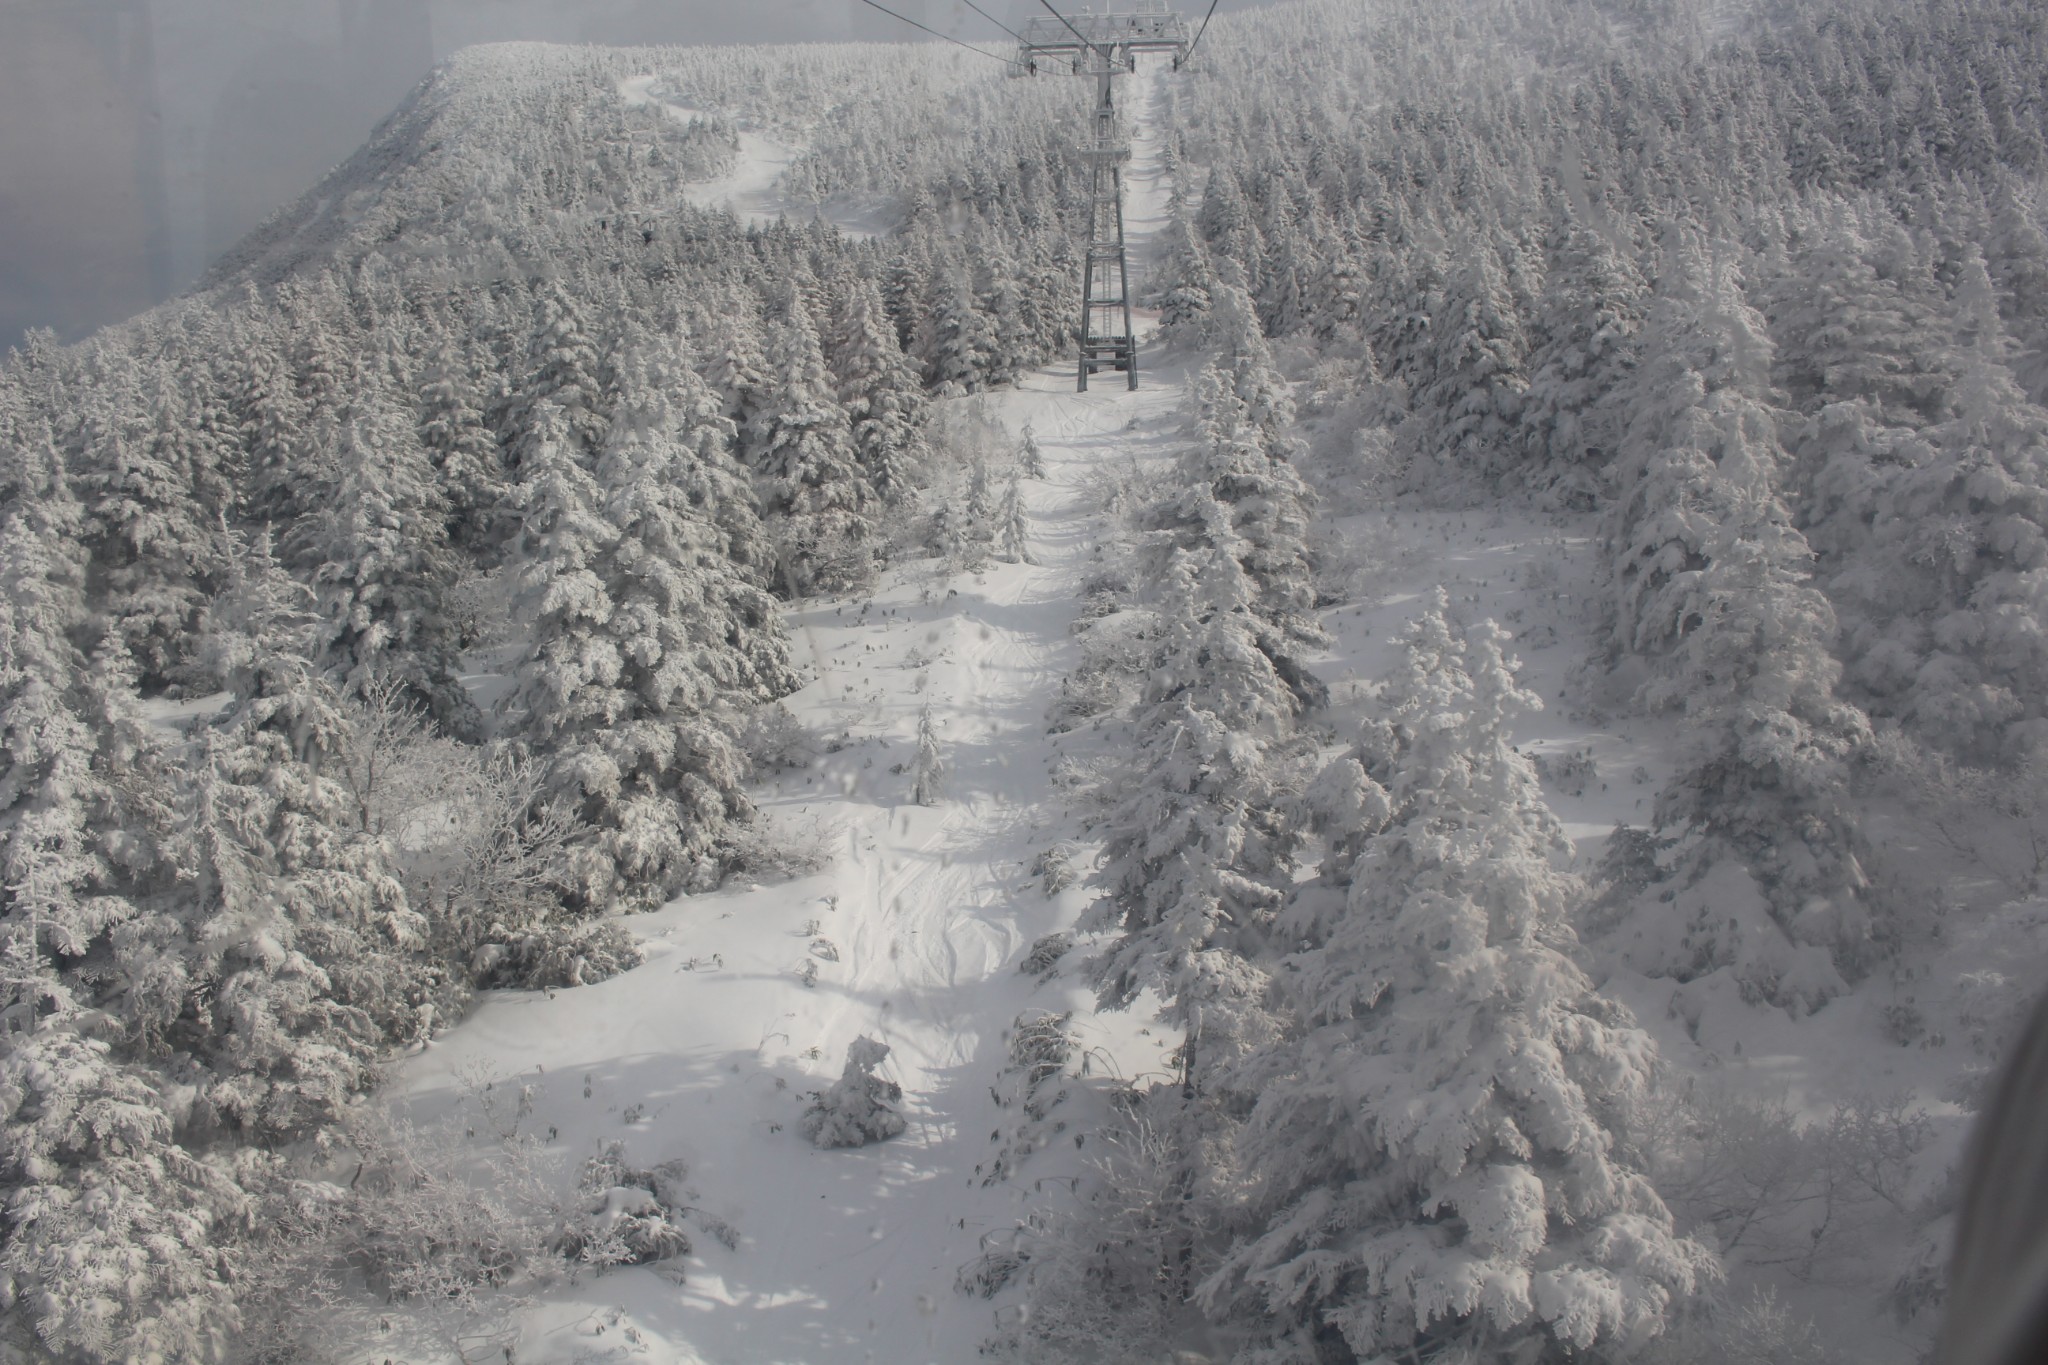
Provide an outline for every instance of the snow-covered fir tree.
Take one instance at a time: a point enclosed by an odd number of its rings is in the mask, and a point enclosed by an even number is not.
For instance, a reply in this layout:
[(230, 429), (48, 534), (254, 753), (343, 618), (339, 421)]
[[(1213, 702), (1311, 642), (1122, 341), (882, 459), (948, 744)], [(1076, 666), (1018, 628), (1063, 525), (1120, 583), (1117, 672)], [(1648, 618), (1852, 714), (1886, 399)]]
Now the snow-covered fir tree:
[(1712, 1252), (1684, 1238), (1630, 1151), (1627, 1126), (1653, 1081), (1654, 1048), (1621, 1007), (1601, 997), (1568, 954), (1571, 909), (1584, 889), (1563, 869), (1562, 835), (1507, 727), (1537, 700), (1517, 684), (1491, 622), (1458, 637), (1442, 592), (1405, 638), (1406, 656), (1356, 746), (1319, 785), (1333, 854), (1280, 921), (1291, 951), (1274, 976), (1290, 1024), (1281, 1039), (1234, 1064), (1226, 1082), (1258, 1098), (1234, 1146), (1248, 1191), (1225, 1215), (1238, 1239), (1195, 1295), (1209, 1315), (1238, 1324), (1270, 1359), (1313, 1358), (1317, 1341), (1333, 1335), (1360, 1358), (1529, 1359), (1624, 1352), (1670, 1325), (1683, 1302), (1715, 1277)]
[(872, 571), (878, 496), (859, 460), (848, 415), (834, 398), (832, 381), (807, 313), (791, 301), (774, 327), (766, 363), (772, 386), (752, 420), (751, 460), (761, 492), (761, 503), (777, 545), (779, 587), (792, 596), (847, 588), (864, 582)]
[(921, 806), (929, 806), (938, 804), (944, 772), (943, 755), (930, 706), (926, 705), (919, 712), (915, 750), (911, 765), (911, 802)]

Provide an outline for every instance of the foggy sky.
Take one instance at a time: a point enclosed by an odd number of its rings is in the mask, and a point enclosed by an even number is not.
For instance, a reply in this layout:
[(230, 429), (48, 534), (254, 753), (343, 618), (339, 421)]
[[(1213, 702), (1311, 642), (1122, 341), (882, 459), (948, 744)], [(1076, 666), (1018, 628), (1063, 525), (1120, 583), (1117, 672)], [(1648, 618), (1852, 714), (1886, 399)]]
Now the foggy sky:
[[(924, 39), (856, 0), (0, 0), (0, 350), (32, 327), (51, 326), (67, 341), (142, 310), (189, 285), (226, 248), (356, 149), (437, 60), (470, 43), (508, 39), (620, 43), (707, 43)], [(882, 0), (888, 7), (947, 33), (1003, 50), (1004, 35), (958, 0)], [(981, 0), (981, 7), (1011, 25), (1041, 10), (1037, 0)]]

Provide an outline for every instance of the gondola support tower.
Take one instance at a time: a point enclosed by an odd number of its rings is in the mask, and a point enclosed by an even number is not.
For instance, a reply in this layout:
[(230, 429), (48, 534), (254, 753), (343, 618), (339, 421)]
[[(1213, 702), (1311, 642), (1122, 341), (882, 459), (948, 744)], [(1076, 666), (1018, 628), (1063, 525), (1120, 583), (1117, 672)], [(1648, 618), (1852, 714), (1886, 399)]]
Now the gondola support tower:
[(1130, 390), (1138, 387), (1137, 343), (1132, 323), (1131, 290), (1122, 205), (1122, 172), (1132, 153), (1115, 102), (1116, 77), (1133, 72), (1139, 53), (1169, 53), (1177, 70), (1190, 53), (1189, 25), (1162, 0), (1137, 0), (1133, 8), (1116, 12), (1036, 15), (1025, 22), (1013, 75), (1067, 72), (1094, 78), (1097, 92), (1090, 141), (1082, 148), (1091, 176), (1089, 232), (1083, 274), (1082, 316), (1079, 337), (1078, 390), (1086, 392), (1091, 374), (1103, 371), (1126, 373)]

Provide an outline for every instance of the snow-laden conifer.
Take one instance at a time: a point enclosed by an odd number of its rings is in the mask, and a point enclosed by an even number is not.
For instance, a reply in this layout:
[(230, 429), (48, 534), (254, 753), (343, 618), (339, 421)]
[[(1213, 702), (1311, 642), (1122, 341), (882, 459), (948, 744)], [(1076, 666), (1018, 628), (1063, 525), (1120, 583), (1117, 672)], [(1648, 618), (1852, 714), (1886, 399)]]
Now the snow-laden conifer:
[(872, 487), (887, 502), (900, 502), (913, 486), (921, 454), (925, 398), (914, 366), (902, 351), (879, 290), (873, 279), (859, 275), (851, 280), (835, 319), (829, 356), (839, 399), (851, 423), (856, 458)]
[[(1732, 846), (1764, 884), (1782, 928), (1795, 942), (1829, 947), (1844, 967), (1861, 961), (1870, 932), (1853, 832), (1843, 805), (1843, 761), (1869, 734), (1863, 715), (1835, 699), (1834, 612), (1810, 581), (1812, 556), (1778, 493), (1786, 460), (1766, 398), (1772, 349), (1761, 319), (1744, 299), (1731, 262), (1710, 261), (1683, 240), (1674, 247), (1644, 332), (1644, 362), (1624, 393), (1633, 407), (1620, 463), (1615, 521), (1617, 646), (1661, 660), (1660, 674), (1642, 692), (1646, 704), (1685, 711), (1693, 730), (1685, 769), (1659, 804), (1659, 820), (1700, 829), (1716, 840), (1701, 856)], [(1738, 947), (1723, 941), (1708, 955), (1718, 964), (1734, 960)], [(1750, 983), (1775, 996), (1778, 982)]]
[(1319, 884), (1300, 895), (1280, 927), (1297, 946), (1274, 976), (1290, 1025), (1285, 1037), (1231, 1067), (1228, 1083), (1258, 1098), (1234, 1148), (1249, 1183), (1245, 1201), (1227, 1214), (1240, 1239), (1195, 1295), (1211, 1316), (1241, 1326), (1260, 1346), (1244, 1358), (1313, 1359), (1313, 1342), (1333, 1332), (1361, 1359), (1533, 1359), (1629, 1348), (1665, 1329), (1683, 1301), (1714, 1275), (1712, 1253), (1673, 1232), (1671, 1216), (1621, 1138), (1652, 1080), (1655, 1050), (1621, 1007), (1602, 998), (1568, 955), (1570, 910), (1583, 888), (1563, 869), (1564, 839), (1508, 726), (1538, 702), (1517, 684), (1491, 623), (1457, 637), (1440, 590), (1434, 607), (1409, 629), (1406, 655), (1354, 750), (1336, 761), (1347, 778), (1324, 786), (1334, 852)]
[(1116, 935), (1091, 964), (1105, 1004), (1127, 1005), (1148, 989), (1161, 998), (1166, 1018), (1186, 1028), (1194, 1042), (1191, 1070), (1208, 1068), (1262, 1033), (1263, 971), (1253, 963), (1282, 899), (1298, 834), (1286, 815), (1291, 726), (1288, 692), (1259, 646), (1252, 588), (1228, 542), (1199, 556), (1178, 551), (1170, 562), (1154, 614), (1157, 624), (1133, 732), (1134, 753), (1112, 790), (1094, 921)]
[(555, 415), (542, 411), (542, 436), (520, 489), (529, 567), (522, 582), (521, 613), (533, 623), (518, 696), (527, 732), (553, 759), (559, 791), (595, 833), (576, 853), (576, 889), (586, 904), (603, 905), (627, 891), (667, 892), (716, 870), (711, 861), (730, 821), (748, 809), (738, 787), (746, 766), (735, 741), (735, 697), (768, 700), (788, 689), (791, 677), (765, 590), (723, 556), (729, 539), (704, 496), (717, 493), (722, 423), (705, 400), (679, 416), (669, 403), (670, 390), (691, 391), (681, 365), (643, 354), (626, 367), (621, 398), (594, 472), (576, 460)]
[(1564, 226), (1530, 330), (1528, 361), (1529, 387), (1521, 402), (1521, 423), (1528, 445), (1531, 481), (1558, 504), (1589, 511), (1602, 496), (1601, 473), (1616, 456), (1621, 427), (1607, 398), (1626, 381), (1636, 359), (1636, 336), (1642, 321), (1644, 291), (1629, 262), (1596, 230), (1574, 223)]
[(792, 597), (845, 588), (865, 581), (873, 568), (874, 517), (880, 501), (859, 462), (846, 412), (836, 400), (816, 334), (803, 309), (787, 305), (772, 332), (766, 368), (773, 381), (752, 421), (751, 457), (763, 508), (778, 546), (778, 585)]
[(800, 1120), (800, 1131), (820, 1148), (845, 1148), (865, 1146), (901, 1135), (907, 1129), (906, 1121), (893, 1106), (902, 1100), (902, 1086), (874, 1074), (892, 1049), (864, 1035), (849, 1043), (843, 1075), (834, 1085), (816, 1095)]
[(508, 436), (516, 467), (539, 438), (539, 408), (544, 403), (555, 409), (569, 439), (586, 455), (594, 452), (602, 438), (605, 409), (599, 351), (578, 297), (561, 278), (550, 279), (541, 285), (534, 298), (534, 315), (522, 372), (512, 395)]
[(920, 709), (916, 740), (916, 747), (911, 766), (911, 802), (921, 806), (932, 806), (938, 803), (941, 783), (944, 775), (944, 759), (930, 705)]

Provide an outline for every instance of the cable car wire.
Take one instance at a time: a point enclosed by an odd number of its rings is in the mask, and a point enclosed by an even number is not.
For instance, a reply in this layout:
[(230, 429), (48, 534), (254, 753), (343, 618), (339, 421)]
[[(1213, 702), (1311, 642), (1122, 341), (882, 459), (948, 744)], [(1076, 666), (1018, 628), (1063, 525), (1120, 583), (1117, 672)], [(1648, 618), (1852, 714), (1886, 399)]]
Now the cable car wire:
[(975, 53), (1008, 65), (1008, 59), (970, 44), (889, 9), (873, 0), (860, 0), (865, 4), (888, 16)]
[(1218, 5), (1219, 0), (1211, 0), (1209, 7), (1195, 38), (1182, 58), (1183, 63), (1190, 59), (1198, 46)]

